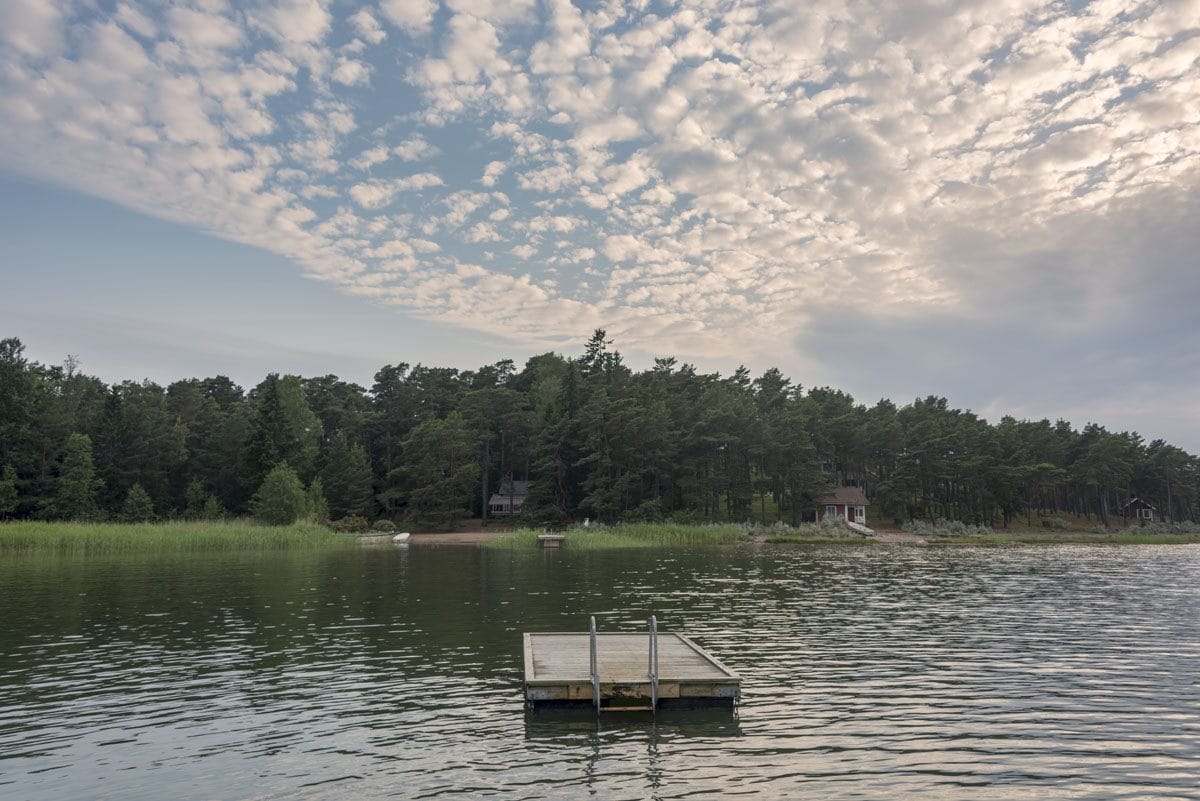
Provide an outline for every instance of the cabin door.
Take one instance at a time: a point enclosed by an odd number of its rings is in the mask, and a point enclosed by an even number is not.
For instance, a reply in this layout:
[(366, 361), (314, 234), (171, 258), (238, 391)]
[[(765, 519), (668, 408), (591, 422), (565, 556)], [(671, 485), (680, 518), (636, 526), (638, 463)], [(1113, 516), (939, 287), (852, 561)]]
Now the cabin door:
[(856, 508), (853, 506), (847, 505), (846, 510), (847, 520), (850, 522), (856, 522)]

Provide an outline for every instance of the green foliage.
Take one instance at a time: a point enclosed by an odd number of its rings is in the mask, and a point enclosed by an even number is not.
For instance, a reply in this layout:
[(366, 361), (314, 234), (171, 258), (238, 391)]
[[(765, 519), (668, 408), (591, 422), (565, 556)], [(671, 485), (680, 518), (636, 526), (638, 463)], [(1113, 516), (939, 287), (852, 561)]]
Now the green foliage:
[(345, 538), (335, 536), (326, 528), (308, 523), (302, 523), (286, 527), (275, 527), (230, 523), (179, 522), (132, 525), (19, 521), (0, 524), (0, 552), (120, 553), (125, 552), (172, 551), (190, 552), (326, 548), (346, 546)]
[(330, 511), (321, 479), (317, 476), (309, 485), (306, 491), (306, 517), (312, 521), (322, 523), (330, 519)]
[(54, 516), (69, 520), (94, 520), (101, 516), (96, 495), (103, 482), (95, 476), (91, 440), (87, 435), (75, 433), (68, 437), (59, 473), (57, 493), (52, 506)]
[(320, 420), (308, 405), (300, 381), (297, 377), (271, 374), (255, 389), (254, 398), (256, 407), (253, 428), (247, 448), (247, 465), (251, 479), (260, 480), (279, 463), (288, 462), (299, 477), (310, 478), (314, 474), (323, 430)]
[(1062, 531), (1070, 528), (1069, 522), (1064, 518), (1057, 516), (1050, 516), (1040, 519), (1041, 526), (1046, 529)]
[[(11, 483), (0, 474), (0, 516), (100, 518), (119, 515), (134, 485), (142, 486), (158, 514), (196, 519), (247, 513), (253, 495), (276, 465), (286, 460), (306, 484), (319, 475), (332, 516), (383, 516), (439, 526), (485, 511), (490, 496), (509, 480), (533, 482), (521, 517), (533, 523), (566, 524), (574, 520), (712, 522), (799, 525), (816, 519), (820, 498), (832, 488), (850, 484), (866, 489), (872, 520), (953, 520), (983, 530), (1040, 529), (1042, 520), (1068, 520), (1075, 531), (1129, 526), (1125, 503), (1135, 495), (1169, 521), (1200, 521), (1200, 460), (1178, 447), (1090, 423), (1079, 431), (1065, 421), (1003, 419), (993, 424), (934, 395), (900, 405), (884, 399), (868, 407), (832, 387), (801, 388), (774, 368), (757, 377), (740, 367), (724, 377), (663, 356), (645, 371), (631, 371), (604, 331), (598, 330), (577, 359), (549, 352), (532, 357), (520, 371), (507, 359), (469, 371), (398, 363), (380, 368), (369, 391), (331, 375), (308, 378), (272, 374), (247, 394), (225, 376), (177, 381), (165, 387), (149, 382), (106, 383), (82, 373), (74, 356), (53, 367), (29, 361), (18, 339), (0, 339), (0, 464), (15, 468)], [(304, 514), (322, 516), (315, 496)]]
[(478, 473), (474, 437), (460, 414), (454, 413), (443, 419), (434, 418), (425, 421), (412, 430), (403, 443), (404, 465), (400, 477), (407, 502), (408, 514), (414, 521), (448, 527), (459, 517), (467, 513), (471, 491)]
[(806, 523), (794, 526), (776, 524), (776, 525), (752, 532), (763, 537), (767, 543), (812, 543), (835, 542), (864, 542), (872, 538), (852, 528), (842, 519), (835, 520), (822, 520), (816, 523)]
[(130, 489), (121, 510), (120, 519), (127, 523), (142, 523), (151, 521), (155, 519), (155, 512), (153, 502), (146, 490), (139, 484), (135, 483)]
[(223, 505), (215, 495), (207, 491), (200, 480), (193, 480), (188, 486), (185, 497), (186, 501), (184, 517), (190, 520), (218, 520), (225, 517), (226, 511)]
[(307, 499), (304, 487), (296, 473), (286, 462), (282, 462), (267, 474), (251, 502), (251, 508), (256, 521), (262, 524), (280, 526), (290, 525), (306, 515), (307, 509)]
[(657, 499), (651, 499), (643, 502), (623, 517), (627, 522), (634, 523), (661, 523), (667, 518), (661, 502)]
[(373, 531), (390, 533), (391, 532), (395, 532), (397, 528), (395, 524), (391, 521), (386, 519), (381, 519), (376, 521), (372, 526)]
[(351, 444), (343, 432), (338, 432), (331, 440), (326, 450), (320, 477), (328, 503), (328, 514), (338, 518), (350, 515), (369, 516), (375, 509), (372, 471), (365, 450), (356, 444)]
[(970, 525), (958, 520), (949, 520), (942, 517), (931, 523), (924, 520), (911, 520), (902, 527), (905, 532), (928, 538), (955, 538), (989, 536), (995, 533), (990, 527)]
[(336, 531), (347, 533), (361, 533), (370, 530), (371, 526), (370, 522), (367, 518), (360, 516), (347, 516), (337, 520), (331, 521), (329, 525)]
[(220, 501), (216, 496), (209, 494), (205, 499), (200, 509), (198, 519), (202, 520), (211, 521), (221, 520), (226, 517), (227, 511)]
[(18, 504), (17, 475), (12, 465), (5, 465), (0, 475), (0, 519), (4, 519), (16, 509)]

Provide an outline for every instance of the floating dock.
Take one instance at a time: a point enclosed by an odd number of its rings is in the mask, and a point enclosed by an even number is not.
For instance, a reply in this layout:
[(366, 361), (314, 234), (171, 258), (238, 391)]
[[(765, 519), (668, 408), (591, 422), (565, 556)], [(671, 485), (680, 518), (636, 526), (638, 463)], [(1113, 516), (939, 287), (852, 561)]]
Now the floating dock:
[(683, 634), (658, 632), (656, 620), (651, 618), (647, 634), (597, 633), (593, 616), (589, 632), (524, 633), (525, 698), (528, 705), (535, 708), (593, 706), (598, 712), (700, 707), (732, 707), (740, 696), (740, 677)]

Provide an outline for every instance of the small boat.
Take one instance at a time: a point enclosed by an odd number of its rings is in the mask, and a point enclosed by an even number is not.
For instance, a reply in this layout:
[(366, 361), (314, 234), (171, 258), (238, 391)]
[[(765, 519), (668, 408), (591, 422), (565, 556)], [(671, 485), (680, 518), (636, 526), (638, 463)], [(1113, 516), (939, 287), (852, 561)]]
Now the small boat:
[(409, 532), (401, 532), (392, 537), (392, 541), (396, 543), (404, 543), (408, 541), (411, 536)]

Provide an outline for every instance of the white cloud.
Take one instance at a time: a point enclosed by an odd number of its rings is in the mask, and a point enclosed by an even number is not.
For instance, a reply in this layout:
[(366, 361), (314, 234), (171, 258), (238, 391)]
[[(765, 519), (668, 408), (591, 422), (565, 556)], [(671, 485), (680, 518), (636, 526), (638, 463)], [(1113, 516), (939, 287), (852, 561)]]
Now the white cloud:
[(481, 184), (486, 187), (492, 187), (496, 185), (500, 176), (506, 171), (507, 167), (506, 163), (502, 161), (493, 161), (488, 163), (480, 180)]
[(373, 45), (378, 44), (386, 38), (386, 34), (375, 17), (366, 9), (360, 9), (347, 19), (363, 40)]
[(219, 13), (209, 13), (184, 7), (172, 7), (166, 13), (169, 34), (186, 48), (217, 50), (232, 48), (241, 43), (244, 35), (242, 29), (235, 24), (233, 20)]
[(387, 161), (391, 157), (391, 152), (387, 146), (380, 145), (364, 151), (358, 156), (351, 160), (349, 165), (357, 169), (368, 169), (373, 166)]
[[(63, 16), (58, 3), (13, 0), (0, 6), (0, 164), (294, 258), (308, 274), (421, 314), (542, 344), (604, 324), (634, 345), (657, 341), (718, 352), (771, 352), (782, 340), (867, 303), (873, 318), (899, 321), (934, 309), (970, 321), (993, 312), (988, 300), (1015, 291), (1048, 317), (1087, 328), (1089, 315), (1121, 308), (1108, 287), (1139, 285), (1151, 242), (1102, 235), (1133, 210), (1154, 207), (1179, 230), (1193, 224), (1179, 213), (1200, 184), (1200, 41), (1195, 3), (1150, 3), (1132, 13), (1122, 4), (989, 3), (949, 0), (937, 7), (819, 0), (812, 7), (783, 2), (673, 5), (469, 0), (386, 2), (345, 13), (346, 29), (334, 26), (327, 4), (305, 0), (253, 4), (119, 2), (113, 10)], [(529, 260), (543, 252), (579, 281), (559, 281), (540, 264), (516, 279), (474, 263), (481, 244), (498, 243), (489, 252)], [(482, 293), (503, 300), (504, 313), (480, 319), (469, 304)], [(1095, 241), (1108, 244), (1085, 266), (1060, 266)], [(1054, 297), (1071, 297), (1078, 309), (1055, 307)]]
[(270, 4), (259, 8), (248, 15), (254, 23), (284, 43), (299, 44), (315, 43), (323, 39), (331, 24), (331, 18), (324, 5), (316, 0), (275, 0)]
[(430, 173), (420, 173), (402, 178), (387, 180), (377, 179), (355, 184), (349, 188), (348, 195), (361, 207), (372, 210), (379, 209), (390, 204), (397, 194), (401, 192), (421, 190), (442, 185), (442, 181), (437, 175)]
[(433, 0), (383, 0), (380, 5), (380, 9), (384, 17), (398, 27), (414, 32), (422, 32), (428, 29), (432, 20), (436, 7)]
[(437, 148), (430, 144), (424, 137), (418, 135), (404, 141), (392, 148), (392, 153), (402, 160), (408, 162), (424, 160), (439, 152)]
[(369, 82), (370, 74), (370, 68), (366, 63), (353, 59), (340, 58), (330, 77), (336, 82), (347, 86), (358, 85), (364, 85)]

